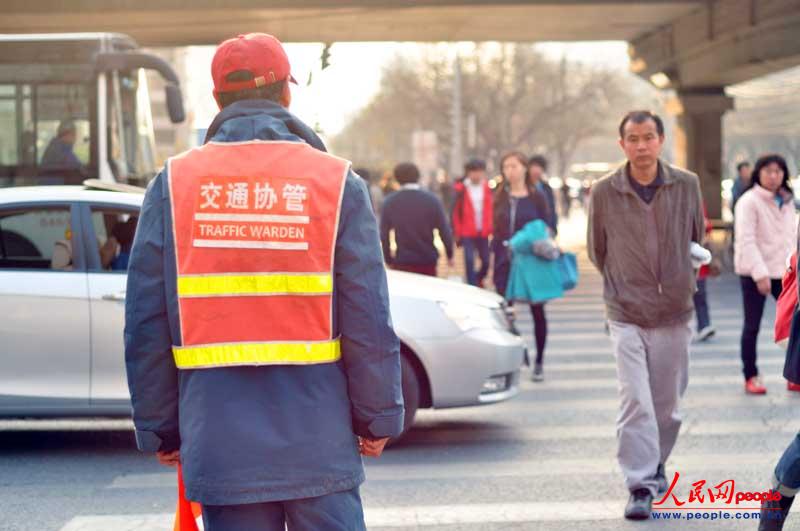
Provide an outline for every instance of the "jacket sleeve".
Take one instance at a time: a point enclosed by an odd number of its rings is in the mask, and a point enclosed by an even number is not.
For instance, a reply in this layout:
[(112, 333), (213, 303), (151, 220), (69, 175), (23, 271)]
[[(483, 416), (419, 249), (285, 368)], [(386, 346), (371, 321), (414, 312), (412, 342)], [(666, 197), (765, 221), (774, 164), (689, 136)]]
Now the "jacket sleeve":
[(494, 203), (492, 191), (487, 187), (485, 188), (484, 205), (484, 222), (487, 228), (484, 232), (493, 238), (494, 234)]
[(547, 237), (546, 234), (547, 230), (545, 226), (545, 222), (541, 220), (536, 220), (528, 224), (521, 230), (517, 231), (509, 241), (509, 246), (514, 254), (522, 254), (533, 255), (532, 246), (534, 242)]
[(587, 243), (587, 249), (590, 260), (601, 273), (604, 271), (604, 265), (606, 254), (606, 238), (601, 201), (597, 192), (597, 188), (593, 187), (590, 196), (588, 212)]
[(162, 192), (163, 173), (152, 181), (144, 200), (130, 257), (127, 281), (124, 340), (128, 384), (132, 401), (137, 444), (141, 451), (170, 451), (178, 449), (180, 445), (178, 422), (178, 375), (171, 351), (172, 339), (168, 321), (163, 269), (164, 251), (164, 198)]
[(337, 319), (352, 411), (353, 430), (357, 435), (369, 438), (395, 437), (403, 431), (404, 414), (401, 381), (400, 346), (391, 321), (386, 273), (382, 259), (376, 223), (369, 206), (369, 199), (363, 182), (351, 173), (347, 178), (341, 208), (341, 216), (334, 260)]
[(546, 187), (546, 191), (550, 216), (549, 217), (548, 224), (553, 231), (554, 235), (558, 235), (558, 214), (556, 208), (555, 196), (552, 187), (548, 184)]
[(735, 211), (736, 205), (742, 194), (743, 188), (741, 180), (739, 177), (735, 177), (732, 189), (732, 196), (731, 209)]
[(706, 238), (708, 221), (706, 217), (704, 203), (701, 190), (698, 179), (695, 179), (695, 198), (693, 212), (693, 228), (692, 241), (702, 245)]
[(769, 277), (767, 265), (758, 247), (756, 232), (758, 224), (756, 206), (743, 194), (735, 209), (734, 220), (735, 224), (734, 231), (735, 259), (739, 261), (736, 265), (737, 273), (750, 275), (753, 280), (757, 281)]
[(383, 201), (384, 202), (380, 217), (380, 242), (384, 259), (386, 264), (392, 264), (393, 258), (391, 253), (390, 234), (392, 227), (390, 216), (391, 216), (391, 198)]
[(456, 240), (460, 240), (462, 238), (463, 230), (463, 218), (462, 220), (463, 209), (464, 193), (456, 188), (455, 193), (456, 193), (451, 215), (453, 231), (453, 235)]
[(453, 246), (454, 248), (453, 234), (447, 219), (444, 207), (440, 200), (436, 197), (436, 204), (438, 208), (436, 227), (439, 233), (441, 239), (445, 247), (446, 254), (448, 259), (452, 259), (454, 254)]

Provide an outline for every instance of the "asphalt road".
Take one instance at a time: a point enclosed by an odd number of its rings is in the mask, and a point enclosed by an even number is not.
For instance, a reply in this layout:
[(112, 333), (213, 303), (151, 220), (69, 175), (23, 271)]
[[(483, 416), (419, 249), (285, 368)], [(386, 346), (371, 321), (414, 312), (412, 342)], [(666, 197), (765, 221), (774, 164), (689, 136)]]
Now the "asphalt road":
[[(547, 306), (551, 333), (546, 356), (545, 383), (532, 384), (526, 371), (519, 397), (499, 405), (421, 413), (407, 438), (376, 461), (369, 461), (363, 495), (369, 529), (507, 530), (756, 529), (757, 522), (749, 520), (626, 523), (621, 517), (627, 494), (615, 461), (616, 378), (609, 342), (604, 333), (599, 278), (583, 260), (581, 286), (564, 300)], [(35, 531), (150, 530), (170, 529), (175, 500), (174, 474), (134, 448), (133, 438), (126, 421), (0, 421), (0, 529)], [(800, 427), (797, 412), (800, 396), (788, 393), (781, 378), (782, 352), (770, 342), (772, 319), (766, 319), (760, 342), (760, 366), (770, 391), (765, 397), (750, 397), (743, 394), (738, 350), (741, 310), (739, 286), (734, 276), (711, 280), (709, 286), (712, 319), (719, 332), (711, 342), (693, 347), (689, 389), (685, 401), (685, 423), (667, 473), (680, 472), (676, 495), (684, 503), (694, 482), (706, 480), (706, 488), (733, 479), (737, 491), (765, 489), (778, 456)], [(519, 319), (530, 342), (531, 322), (526, 310)], [(785, 527), (800, 530), (800, 514)], [(770, 302), (766, 315), (775, 314)], [(756, 507), (752, 501), (739, 507)]]

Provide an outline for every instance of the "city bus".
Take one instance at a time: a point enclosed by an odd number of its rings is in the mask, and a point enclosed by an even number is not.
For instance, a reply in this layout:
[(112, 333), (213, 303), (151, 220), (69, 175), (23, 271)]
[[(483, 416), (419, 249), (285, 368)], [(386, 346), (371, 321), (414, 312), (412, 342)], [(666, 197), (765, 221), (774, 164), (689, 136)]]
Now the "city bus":
[(122, 34), (102, 33), (79, 34), (36, 34), (0, 35), (0, 187), (40, 184), (79, 184), (88, 178), (110, 183), (145, 184), (156, 172), (156, 157), (152, 115), (146, 73), (147, 69), (157, 72), (164, 80), (169, 118), (174, 124), (183, 121), (184, 115), (179, 79), (170, 65), (155, 55), (143, 52), (132, 38)]

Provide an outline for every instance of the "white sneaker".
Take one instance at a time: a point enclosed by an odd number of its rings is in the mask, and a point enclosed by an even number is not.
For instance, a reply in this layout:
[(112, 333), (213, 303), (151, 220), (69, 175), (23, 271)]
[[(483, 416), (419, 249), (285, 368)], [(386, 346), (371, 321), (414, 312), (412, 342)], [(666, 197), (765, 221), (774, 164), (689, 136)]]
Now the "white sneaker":
[(711, 326), (706, 326), (706, 327), (697, 332), (696, 338), (695, 338), (697, 342), (703, 342), (713, 337), (716, 333), (716, 329)]

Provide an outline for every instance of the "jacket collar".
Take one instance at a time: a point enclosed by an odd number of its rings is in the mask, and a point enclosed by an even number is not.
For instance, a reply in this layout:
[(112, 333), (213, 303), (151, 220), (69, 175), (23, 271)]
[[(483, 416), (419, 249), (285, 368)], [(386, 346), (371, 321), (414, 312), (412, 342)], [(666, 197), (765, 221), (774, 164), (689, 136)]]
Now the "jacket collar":
[(752, 188), (755, 195), (759, 197), (764, 199), (773, 200), (775, 196), (775, 194), (755, 183)]
[[(625, 162), (612, 173), (610, 180), (612, 184), (618, 191), (626, 193), (635, 193), (628, 179), (629, 171), (629, 162)], [(658, 162), (658, 169), (663, 181), (663, 185), (669, 185), (675, 183), (675, 178), (670, 169), (669, 165), (659, 159)]]
[[(758, 184), (753, 184), (752, 190), (755, 195), (760, 198), (766, 201), (775, 203), (776, 194), (764, 188)], [(786, 192), (784, 188), (780, 188), (777, 193), (781, 196), (785, 204), (791, 200), (791, 195)]]
[(265, 99), (237, 101), (220, 111), (209, 126), (204, 143), (214, 140), (223, 142), (252, 140), (256, 139), (267, 140), (277, 140), (302, 141), (321, 151), (326, 151), (325, 145), (314, 131), (280, 104)]
[[(455, 191), (465, 191), (469, 187), (467, 178), (462, 180), (458, 181), (453, 186)], [(484, 179), (482, 183), (482, 187), (485, 191), (487, 190), (491, 191), (488, 179)]]

